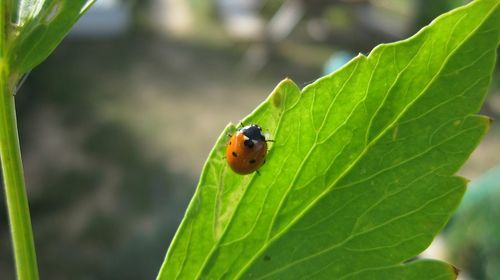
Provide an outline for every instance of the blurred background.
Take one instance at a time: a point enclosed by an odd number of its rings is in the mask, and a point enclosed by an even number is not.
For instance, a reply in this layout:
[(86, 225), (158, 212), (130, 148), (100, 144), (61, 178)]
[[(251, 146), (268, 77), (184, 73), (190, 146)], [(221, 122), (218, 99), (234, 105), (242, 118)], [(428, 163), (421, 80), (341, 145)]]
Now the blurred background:
[[(33, 71), (16, 96), (21, 142), (39, 263), (41, 279), (154, 279), (164, 258), (166, 251), (193, 193), (204, 162), (218, 135), (228, 122), (238, 122), (264, 100), (281, 79), (289, 76), (301, 87), (337, 69), (359, 52), (367, 54), (376, 44), (395, 41), (409, 36), (438, 15), (466, 2), (445, 0), (303, 0), (221, 0), (213, 1), (191, 0), (98, 0), (50, 57)], [(459, 174), (473, 180), (463, 204), (444, 232), (425, 254), (450, 261), (462, 270), (461, 279), (500, 279), (500, 122), (494, 122), (491, 130)], [(6, 210), (4, 205), (0, 210), (0, 279), (15, 279)], [(482, 113), (500, 119), (500, 80), (497, 73)]]

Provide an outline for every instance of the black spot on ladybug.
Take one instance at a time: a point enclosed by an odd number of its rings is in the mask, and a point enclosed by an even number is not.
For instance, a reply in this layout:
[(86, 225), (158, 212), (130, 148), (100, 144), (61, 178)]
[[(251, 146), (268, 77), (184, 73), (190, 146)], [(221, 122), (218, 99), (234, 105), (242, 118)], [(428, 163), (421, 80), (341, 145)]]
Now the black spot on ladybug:
[(249, 148), (253, 148), (254, 144), (254, 142), (252, 140), (248, 139), (244, 141), (244, 145)]
[(270, 261), (271, 259), (271, 257), (267, 255), (264, 256), (264, 261)]
[(257, 161), (254, 159), (253, 159), (248, 162), (252, 164), (253, 164)]
[(232, 154), (234, 157), (237, 157), (237, 153), (233, 151)]
[(229, 144), (230, 145), (233, 143), (230, 141)]

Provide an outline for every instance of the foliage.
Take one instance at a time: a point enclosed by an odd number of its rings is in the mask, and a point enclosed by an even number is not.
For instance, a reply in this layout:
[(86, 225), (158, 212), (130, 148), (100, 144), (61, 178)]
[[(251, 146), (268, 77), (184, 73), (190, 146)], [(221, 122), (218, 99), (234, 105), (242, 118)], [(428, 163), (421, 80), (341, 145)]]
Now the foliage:
[(7, 11), (9, 22), (11, 25), (7, 36), (8, 43), (6, 47), (8, 52), (10, 53), (9, 62), (12, 75), (19, 76), (29, 71), (43, 61), (55, 48), (60, 42), (82, 14), (90, 7), (95, 0), (58, 0), (54, 1), (42, 0), (20, 0), (14, 2), (11, 9)]
[(16, 115), (14, 105), (14, 96), (17, 84), (20, 78), (47, 57), (50, 53), (59, 43), (74, 23), (93, 2), (93, 0), (22, 0), (16, 1), (9, 0), (1, 2), (0, 7), (0, 146), (0, 153), (7, 205), (9, 216), (18, 279), (38, 279), (38, 271), (27, 198), (17, 130)]
[(244, 124), (257, 123), (269, 131), (275, 141), (270, 148), (267, 162), (258, 175), (242, 176), (232, 173), (223, 159), (226, 135), (235, 129), (230, 124), (219, 138), (206, 163), (196, 192), (162, 266), (158, 279), (261, 279), (265, 278), (286, 279), (303, 278), (326, 279), (402, 278), (407, 279), (454, 279), (457, 273), (452, 266), (441, 261), (421, 260), (407, 262), (426, 248), (448, 219), (461, 200), (467, 181), (453, 175), (469, 156), (489, 126), (490, 118), (475, 115), (482, 103), (491, 79), (499, 37), (500, 17), (497, 0), (479, 0), (442, 16), (408, 40), (376, 47), (368, 57), (360, 55), (334, 74), (322, 78), (301, 91), (293, 82), (287, 79), (280, 83), (267, 100), (245, 119)]

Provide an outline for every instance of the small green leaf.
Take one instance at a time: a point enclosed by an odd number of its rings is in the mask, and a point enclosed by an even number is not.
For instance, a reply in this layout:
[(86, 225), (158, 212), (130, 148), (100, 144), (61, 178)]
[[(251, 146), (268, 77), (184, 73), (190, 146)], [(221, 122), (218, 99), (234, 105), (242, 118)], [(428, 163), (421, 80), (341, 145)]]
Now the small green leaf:
[(500, 17), (497, 0), (479, 0), (442, 16), (408, 40), (379, 46), (367, 57), (360, 55), (334, 74), (320, 79), (301, 91), (291, 80), (284, 80), (264, 103), (245, 119), (244, 124), (257, 123), (270, 132), (273, 138), (266, 163), (260, 171), (261, 175), (240, 176), (230, 171), (223, 157), (228, 132), (235, 128), (229, 125), (217, 142), (204, 168), (198, 188), (169, 250), (157, 279), (455, 279), (456, 273), (451, 265), (438, 261), (407, 262), (424, 250), (443, 226), (459, 203), (465, 190), (466, 180), (453, 175), (467, 159), (489, 126), (489, 118), (473, 115), (479, 110), (489, 86), (499, 40)]
[(21, 0), (17, 4), (15, 13), (11, 13), (13, 23), (16, 28), (14, 29), (9, 42), (11, 71), (13, 75), (19, 76), (29, 71), (43, 61), (56, 47), (79, 18), (90, 6), (96, 0)]

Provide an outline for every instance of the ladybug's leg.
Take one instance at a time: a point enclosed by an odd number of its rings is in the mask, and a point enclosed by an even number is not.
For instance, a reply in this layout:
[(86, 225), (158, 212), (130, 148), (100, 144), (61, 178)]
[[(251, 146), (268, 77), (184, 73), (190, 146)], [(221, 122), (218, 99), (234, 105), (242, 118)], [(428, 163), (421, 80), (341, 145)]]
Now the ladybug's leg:
[(256, 170), (256, 173), (259, 177), (261, 175), (259, 171), (260, 170)]

